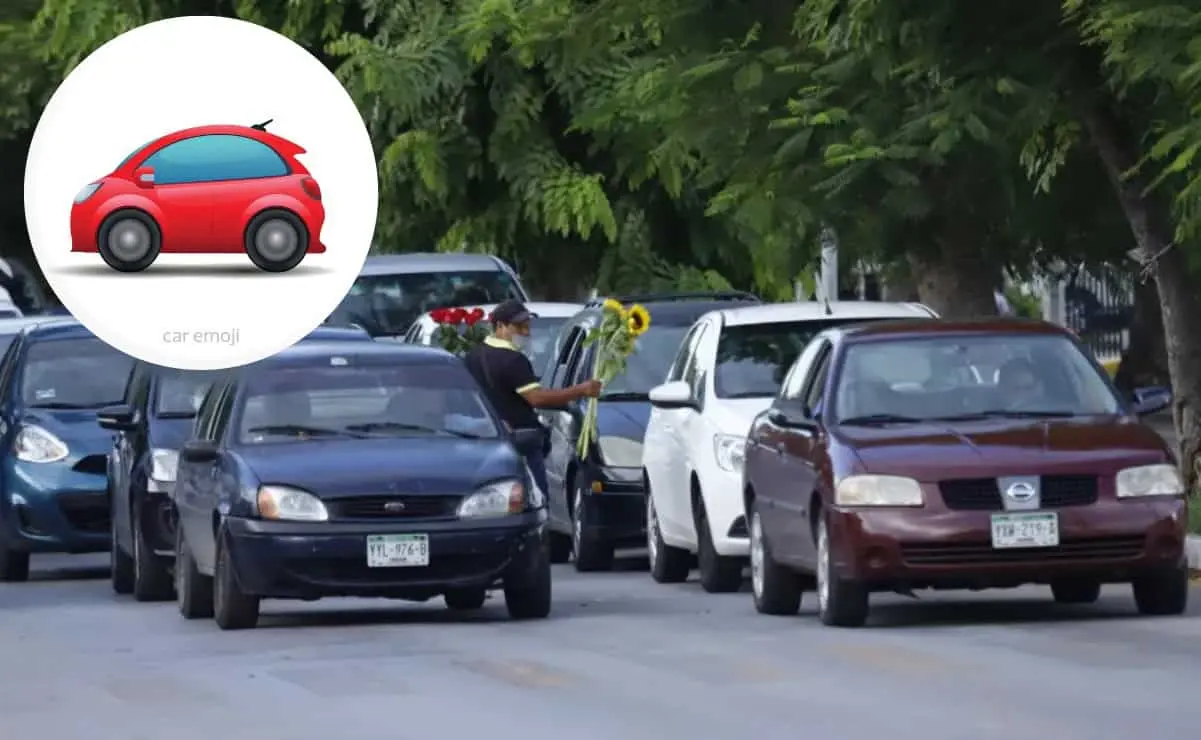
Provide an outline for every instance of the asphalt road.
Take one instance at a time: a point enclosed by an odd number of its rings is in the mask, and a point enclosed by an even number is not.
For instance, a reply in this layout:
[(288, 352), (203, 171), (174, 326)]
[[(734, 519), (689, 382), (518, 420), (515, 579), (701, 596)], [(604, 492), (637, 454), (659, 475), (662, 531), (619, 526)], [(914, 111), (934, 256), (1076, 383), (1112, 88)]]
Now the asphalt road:
[(1127, 588), (1113, 588), (1091, 607), (1055, 607), (1046, 589), (911, 597), (878, 596), (871, 626), (854, 631), (821, 627), (809, 602), (797, 618), (773, 618), (755, 614), (748, 594), (706, 595), (696, 583), (660, 587), (639, 571), (583, 575), (557, 565), (555, 611), (547, 622), (510, 623), (498, 597), (475, 615), (452, 614), (435, 601), (425, 605), (339, 600), (305, 604), (268, 602), (259, 630), (221, 633), (211, 621), (185, 622), (170, 604), (137, 604), (111, 594), (101, 558), (35, 558), (35, 582), (0, 586), (0, 740), (79, 738), (90, 740), (378, 740), (553, 738), (557, 740), (796, 740), (799, 736), (827, 740), (981, 740), (1041, 737), (1059, 740), (1130, 740), (1141, 737), (1186, 737), (1196, 732), (1201, 710), (1195, 699), (1201, 684), (1201, 592), (1186, 618), (1136, 617)]

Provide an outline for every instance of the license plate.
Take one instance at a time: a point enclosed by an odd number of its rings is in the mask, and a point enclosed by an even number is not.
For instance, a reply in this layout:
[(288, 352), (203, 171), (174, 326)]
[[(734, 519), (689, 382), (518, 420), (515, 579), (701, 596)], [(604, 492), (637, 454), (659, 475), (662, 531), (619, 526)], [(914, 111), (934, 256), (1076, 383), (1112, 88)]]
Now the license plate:
[(993, 515), (991, 521), (992, 546), (997, 549), (1053, 547), (1059, 545), (1059, 531), (1057, 513), (1036, 513), (1010, 514)]
[(367, 566), (372, 567), (417, 567), (428, 566), (430, 561), (428, 535), (422, 534), (402, 535), (367, 535)]

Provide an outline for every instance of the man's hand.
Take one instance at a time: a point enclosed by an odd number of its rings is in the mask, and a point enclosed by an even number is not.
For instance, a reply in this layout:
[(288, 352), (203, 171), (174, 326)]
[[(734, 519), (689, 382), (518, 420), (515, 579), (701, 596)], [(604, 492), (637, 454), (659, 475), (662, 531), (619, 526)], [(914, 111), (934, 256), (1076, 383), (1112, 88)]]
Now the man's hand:
[(599, 380), (591, 379), (578, 385), (583, 397), (589, 397), (594, 398), (599, 396), (603, 386)]

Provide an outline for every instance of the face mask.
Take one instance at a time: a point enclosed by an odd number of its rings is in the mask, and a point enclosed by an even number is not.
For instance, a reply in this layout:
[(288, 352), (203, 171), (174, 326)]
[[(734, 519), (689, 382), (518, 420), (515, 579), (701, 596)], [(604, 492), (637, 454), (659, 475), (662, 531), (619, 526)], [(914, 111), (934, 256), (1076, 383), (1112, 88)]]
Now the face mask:
[(511, 341), (518, 349), (523, 350), (528, 346), (528, 336), (520, 335), (514, 335), (511, 339)]

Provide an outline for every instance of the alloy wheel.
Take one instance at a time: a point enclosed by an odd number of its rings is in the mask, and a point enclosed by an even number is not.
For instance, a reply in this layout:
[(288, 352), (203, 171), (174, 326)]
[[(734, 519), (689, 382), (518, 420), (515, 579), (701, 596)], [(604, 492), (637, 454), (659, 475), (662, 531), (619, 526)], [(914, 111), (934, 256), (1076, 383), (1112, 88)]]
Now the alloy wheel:
[(751, 516), (750, 547), (750, 559), (753, 593), (760, 598), (764, 590), (764, 563), (765, 555), (761, 520), (758, 513), (754, 512)]
[(659, 524), (657, 518), (657, 512), (654, 503), (653, 497), (648, 491), (647, 498), (647, 509), (646, 513), (647, 525), (647, 537), (648, 559), (653, 568), (658, 559), (659, 553), (658, 543), (659, 535)]
[(117, 222), (111, 229), (108, 235), (107, 246), (118, 259), (127, 262), (136, 262), (146, 256), (152, 248), (153, 239), (149, 228), (139, 220), (134, 218), (126, 218)]
[(582, 512), (583, 500), (582, 493), (578, 488), (575, 492), (573, 500), (572, 519), (572, 532), (573, 550), (578, 554), (582, 540)]
[(830, 560), (828, 534), (824, 521), (819, 526), (817, 549), (818, 560), (816, 578), (820, 609), (824, 612), (828, 609), (830, 594)]

